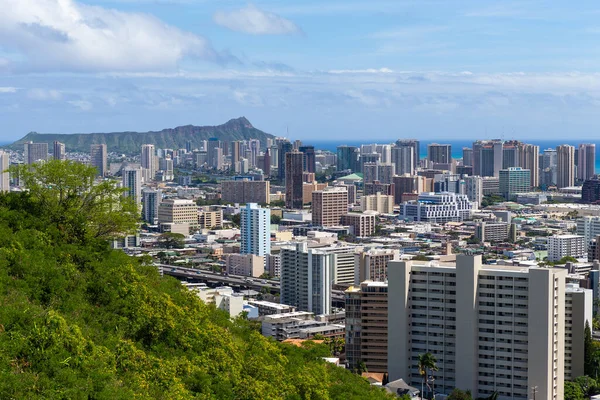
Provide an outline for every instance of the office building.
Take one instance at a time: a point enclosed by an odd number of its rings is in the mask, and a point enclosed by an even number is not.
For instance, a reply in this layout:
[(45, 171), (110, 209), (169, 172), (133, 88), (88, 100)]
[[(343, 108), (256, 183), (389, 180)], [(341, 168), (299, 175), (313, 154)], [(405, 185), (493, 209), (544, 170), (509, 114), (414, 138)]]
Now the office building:
[(10, 192), (10, 174), (8, 170), (10, 166), (10, 158), (9, 153), (0, 150), (0, 192)]
[(241, 219), (240, 217), (241, 244), (240, 253), (245, 254), (252, 254), (260, 256), (264, 256), (270, 254), (271, 250), (270, 237), (270, 232), (271, 216), (270, 209), (260, 207), (254, 203), (248, 203), (246, 206), (240, 209)]
[(596, 216), (585, 216), (577, 219), (576, 224), (576, 235), (583, 236), (586, 244), (587, 244), (593, 239), (600, 235), (600, 217)]
[(517, 193), (525, 193), (529, 192), (531, 188), (530, 184), (531, 182), (530, 171), (519, 167), (509, 167), (511, 168), (504, 169), (500, 171), (499, 180), (499, 187), (501, 195), (507, 200), (512, 201)]
[(223, 227), (223, 209), (219, 206), (202, 206), (198, 208), (198, 224), (200, 229), (217, 229)]
[(417, 201), (411, 201), (400, 204), (400, 212), (399, 217), (409, 221), (418, 221), (438, 223), (459, 222), (470, 219), (474, 205), (469, 200), (466, 195), (445, 192), (441, 193), (425, 192), (418, 195)]
[(503, 142), (500, 140), (487, 140), (483, 141), (479, 140), (473, 143), (473, 175), (485, 177), (499, 177), (499, 172), (502, 168), (503, 162)]
[(506, 223), (502, 223), (478, 222), (475, 227), (475, 232), (474, 236), (481, 242), (501, 242), (505, 241), (509, 238), (510, 224)]
[(582, 186), (582, 196), (581, 200), (583, 203), (591, 204), (600, 202), (600, 180), (597, 176), (593, 178), (585, 181)]
[(409, 146), (395, 146), (391, 148), (391, 155), (392, 163), (395, 167), (396, 174), (401, 175), (408, 174), (413, 175), (416, 167), (414, 155), (414, 149)]
[(392, 184), (382, 183), (378, 181), (375, 181), (371, 183), (363, 184), (363, 195), (372, 195), (377, 193), (381, 193), (385, 195), (390, 195), (395, 196), (395, 187), (393, 183)]
[(376, 181), (386, 184), (392, 184), (395, 173), (395, 164), (381, 164), (383, 163), (363, 163), (363, 183), (368, 184), (372, 183)]
[(305, 155), (298, 151), (294, 150), (285, 154), (285, 178), (286, 198), (285, 200), (286, 208), (295, 209), (303, 209), (303, 162)]
[(565, 293), (566, 298), (565, 311), (565, 346), (564, 379), (571, 381), (578, 377), (584, 376), (585, 351), (584, 346), (585, 338), (584, 333), (587, 322), (591, 328), (593, 325), (593, 291), (589, 289), (580, 288), (578, 284), (567, 283)]
[(436, 358), (439, 370), (435, 372), (432, 388), (438, 393), (449, 394), (456, 388), (471, 391), (474, 397), (487, 397), (497, 392), (500, 399), (530, 399), (531, 388), (536, 388), (536, 396), (540, 399), (563, 400), (565, 340), (565, 291), (567, 270), (557, 268), (523, 267), (482, 265), (481, 256), (458, 255), (455, 264), (408, 261), (391, 261), (388, 266), (388, 369), (390, 381), (402, 378), (410, 385), (421, 388), (421, 376), (417, 368), (418, 355), (429, 352)]
[(341, 221), (341, 225), (346, 226), (350, 226), (352, 234), (357, 237), (364, 237), (372, 235), (375, 233), (376, 217), (374, 213), (349, 213), (342, 216)]
[(145, 222), (152, 225), (157, 223), (158, 217), (158, 213), (159, 205), (162, 199), (162, 191), (160, 190), (145, 188), (142, 192), (143, 205), (142, 212), (143, 218)]
[(141, 204), (142, 168), (127, 167), (122, 170), (122, 186), (127, 189), (124, 193), (124, 196), (129, 197), (139, 206)]
[(174, 178), (174, 161), (169, 154), (164, 158), (160, 158), (159, 161), (159, 170), (162, 171), (162, 179), (166, 181), (172, 181)]
[(578, 235), (556, 235), (548, 237), (548, 260), (554, 262), (558, 261), (564, 257), (573, 257), (577, 259), (587, 258), (587, 245), (585, 242), (585, 237)]
[(158, 207), (158, 223), (161, 225), (186, 225), (190, 228), (198, 228), (198, 205), (193, 200), (181, 199), (175, 199), (169, 198), (161, 201)]
[(348, 212), (348, 190), (344, 187), (328, 187), (323, 190), (312, 191), (312, 224), (319, 226), (335, 226), (340, 225), (341, 217)]
[(148, 182), (154, 180), (155, 175), (158, 170), (155, 147), (153, 144), (142, 144), (141, 159), (141, 166), (143, 170), (143, 178), (145, 182)]
[(240, 180), (224, 181), (221, 182), (221, 194), (223, 203), (236, 203), (241, 204), (252, 203), (269, 204), (270, 182), (268, 181), (256, 181), (245, 179)]
[(93, 144), (90, 148), (90, 165), (96, 168), (98, 176), (104, 177), (108, 174), (107, 161), (107, 148), (106, 144)]
[(48, 157), (48, 143), (38, 143), (28, 142), (24, 144), (24, 162), (29, 165), (39, 162), (43, 162), (47, 161)]
[(263, 256), (259, 256), (252, 254), (230, 254), (225, 256), (226, 260), (226, 270), (229, 275), (238, 275), (258, 278), (259, 277), (264, 274), (265, 270), (264, 268), (265, 264), (265, 260)]
[(473, 164), (473, 149), (468, 147), (463, 147), (462, 153), (463, 151), (462, 165), (465, 166), (472, 166)]
[(286, 167), (285, 162), (286, 158), (286, 154), (293, 151), (293, 145), (288, 140), (284, 140), (279, 142), (277, 147), (278, 151), (277, 150), (278, 156), (278, 179), (283, 182), (286, 177)]
[(445, 164), (449, 164), (452, 162), (451, 151), (451, 144), (440, 144), (434, 143), (427, 146), (427, 157), (429, 162), (432, 163)]
[(319, 183), (315, 181), (308, 183), (304, 182), (302, 185), (302, 195), (303, 203), (304, 205), (309, 204), (312, 202), (312, 193), (317, 190), (323, 190), (329, 185), (326, 183)]
[(393, 214), (394, 206), (394, 196), (380, 194), (379, 192), (374, 195), (361, 196), (361, 209), (363, 212), (368, 211), (373, 211), (384, 214)]
[(350, 370), (354, 370), (363, 364), (369, 372), (387, 373), (388, 369), (387, 361), (388, 341), (387, 327), (388, 323), (388, 284), (383, 282), (364, 281), (358, 286), (351, 287), (345, 291), (346, 327), (345, 344), (347, 364)]
[(65, 144), (57, 141), (54, 141), (53, 146), (53, 157), (55, 160), (59, 160), (63, 161), (66, 160), (66, 151)]
[(483, 177), (482, 180), (482, 186), (483, 196), (500, 194), (499, 178), (497, 177), (493, 177), (489, 176), (491, 177)]
[(556, 182), (557, 188), (561, 188), (573, 186), (575, 182), (575, 147), (568, 145), (561, 145), (556, 147), (557, 164), (556, 171)]
[(372, 250), (363, 251), (355, 254), (355, 268), (356, 274), (354, 283), (357, 285), (365, 280), (380, 282), (387, 282), (388, 277), (387, 270), (389, 261), (394, 260), (398, 260), (400, 256), (399, 250), (389, 249), (370, 249)]
[(345, 145), (337, 147), (337, 170), (340, 171), (350, 170), (352, 172), (360, 172), (360, 163), (359, 161), (360, 151), (357, 147), (353, 146), (348, 146)]
[(595, 167), (596, 151), (595, 144), (580, 144), (578, 148), (577, 179), (581, 182), (593, 178), (595, 174)]
[(534, 145), (530, 144), (526, 144), (520, 143), (519, 154), (520, 159), (519, 163), (519, 167), (530, 170), (530, 185), (533, 189), (540, 185), (539, 180), (539, 146)]
[(418, 194), (422, 192), (426, 191), (426, 178), (423, 176), (418, 176), (405, 174), (400, 176), (396, 176), (393, 178), (394, 190), (394, 200), (395, 204), (399, 204), (405, 201), (403, 198), (403, 195), (408, 194)]
[(511, 141), (507, 141), (503, 143), (502, 162), (502, 168), (506, 169), (514, 167), (520, 167), (520, 157), (519, 153), (521, 142), (512, 140)]
[(207, 164), (208, 168), (220, 170), (223, 169), (223, 151), (222, 142), (217, 138), (209, 138), (206, 144)]
[(303, 171), (314, 173), (316, 172), (316, 164), (315, 151), (314, 146), (301, 146), (297, 149), (303, 154)]
[(476, 176), (466, 176), (463, 178), (464, 186), (464, 193), (468, 198), (470, 202), (476, 203), (477, 206), (481, 205), (483, 198), (483, 178)]
[(409, 147), (413, 149), (413, 156), (415, 166), (420, 164), (420, 141), (415, 139), (399, 139), (395, 142), (396, 147)]

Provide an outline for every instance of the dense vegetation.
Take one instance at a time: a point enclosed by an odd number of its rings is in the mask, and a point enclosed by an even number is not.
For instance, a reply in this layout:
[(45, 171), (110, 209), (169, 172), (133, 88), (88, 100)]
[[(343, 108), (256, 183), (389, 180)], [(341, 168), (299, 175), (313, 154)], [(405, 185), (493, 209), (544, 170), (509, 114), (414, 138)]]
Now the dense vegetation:
[(12, 149), (22, 149), (25, 142), (32, 141), (38, 143), (49, 143), (50, 149), (54, 141), (59, 141), (65, 144), (68, 151), (80, 151), (89, 152), (91, 144), (106, 144), (109, 151), (128, 154), (139, 154), (142, 144), (154, 144), (158, 148), (168, 148), (175, 149), (186, 148), (187, 140), (191, 142), (193, 148), (200, 148), (200, 142), (215, 137), (223, 141), (258, 139), (264, 144), (267, 138), (274, 137), (256, 128), (243, 116), (229, 121), (224, 124), (216, 126), (199, 126), (189, 125), (153, 132), (125, 132), (80, 134), (44, 134), (32, 132), (11, 145)]
[[(30, 174), (32, 191), (0, 195), (0, 347), (0, 399), (133, 399), (375, 399), (388, 397), (379, 389), (374, 389), (363, 379), (321, 360), (329, 351), (324, 345), (313, 345), (303, 348), (280, 344), (261, 336), (248, 321), (241, 319), (231, 321), (226, 314), (204, 304), (172, 278), (161, 278), (148, 258), (133, 258), (107, 247), (105, 236), (130, 229), (131, 216), (126, 202), (116, 201), (110, 207), (104, 200), (117, 189), (109, 184), (90, 198), (89, 192), (99, 189), (87, 186), (87, 178), (95, 171), (68, 162), (53, 161), (33, 170)], [(77, 209), (81, 215), (71, 215)], [(33, 180), (44, 183), (36, 186)]]

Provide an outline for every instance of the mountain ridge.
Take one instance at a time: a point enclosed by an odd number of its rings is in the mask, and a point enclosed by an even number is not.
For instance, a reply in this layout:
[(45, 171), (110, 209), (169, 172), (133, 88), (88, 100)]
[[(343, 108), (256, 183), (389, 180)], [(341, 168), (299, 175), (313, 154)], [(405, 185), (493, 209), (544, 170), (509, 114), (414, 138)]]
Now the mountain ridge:
[(198, 148), (201, 141), (214, 137), (224, 141), (259, 139), (263, 145), (267, 138), (274, 138), (274, 136), (258, 129), (253, 126), (248, 119), (243, 117), (231, 119), (222, 125), (208, 126), (184, 125), (173, 128), (166, 128), (159, 131), (138, 132), (134, 131), (99, 133), (74, 133), (70, 134), (58, 133), (45, 133), (31, 132), (7, 147), (15, 150), (22, 149), (23, 144), (29, 141), (40, 143), (48, 143), (50, 150), (55, 140), (65, 144), (67, 151), (76, 151), (89, 152), (91, 144), (106, 144), (109, 152), (136, 153), (140, 151), (142, 144), (153, 144), (158, 148), (168, 148), (177, 149), (186, 147), (186, 143), (190, 141), (193, 148)]

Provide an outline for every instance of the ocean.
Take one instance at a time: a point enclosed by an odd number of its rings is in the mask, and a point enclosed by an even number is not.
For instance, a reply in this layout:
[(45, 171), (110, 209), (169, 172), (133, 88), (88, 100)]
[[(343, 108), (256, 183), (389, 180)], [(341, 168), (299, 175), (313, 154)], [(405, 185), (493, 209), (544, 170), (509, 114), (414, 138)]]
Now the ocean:
[[(327, 150), (335, 153), (337, 146), (344, 145), (360, 147), (361, 144), (370, 144), (375, 143), (382, 144), (393, 143), (397, 140), (382, 139), (378, 140), (355, 140), (345, 141), (339, 140), (317, 141), (306, 141), (306, 145), (314, 145), (316, 149)], [(520, 140), (526, 143), (538, 145), (541, 153), (546, 149), (555, 149), (558, 145), (567, 144), (577, 147), (579, 144), (586, 143), (596, 144), (596, 171), (600, 172), (600, 141), (590, 140), (585, 141), (581, 140), (562, 141), (556, 140)], [(420, 140), (420, 156), (424, 159), (427, 155), (427, 145), (433, 143), (451, 144), (452, 148), (452, 158), (462, 158), (462, 151), (463, 147), (472, 147), (472, 143), (476, 140)]]

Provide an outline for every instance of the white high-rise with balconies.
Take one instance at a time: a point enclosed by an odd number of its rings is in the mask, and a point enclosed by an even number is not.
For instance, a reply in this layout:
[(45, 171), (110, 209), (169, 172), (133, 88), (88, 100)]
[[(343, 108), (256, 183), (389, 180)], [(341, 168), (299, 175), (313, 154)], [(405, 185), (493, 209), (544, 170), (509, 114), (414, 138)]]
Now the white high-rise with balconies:
[(241, 247), (240, 252), (243, 254), (253, 254), (259, 256), (265, 256), (271, 253), (270, 240), (270, 209), (261, 207), (254, 203), (248, 203), (246, 206), (240, 209), (241, 235)]

